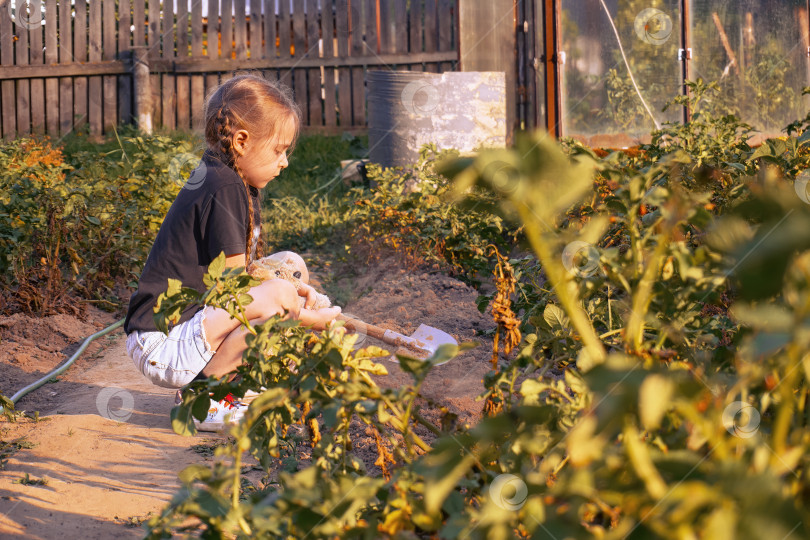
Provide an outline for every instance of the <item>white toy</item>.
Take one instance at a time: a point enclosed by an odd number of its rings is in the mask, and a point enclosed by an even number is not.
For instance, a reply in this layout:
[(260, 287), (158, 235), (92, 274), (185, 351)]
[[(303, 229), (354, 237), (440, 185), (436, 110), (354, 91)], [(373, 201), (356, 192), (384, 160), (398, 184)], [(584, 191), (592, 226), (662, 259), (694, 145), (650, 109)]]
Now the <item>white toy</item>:
[[(298, 291), (303, 283), (309, 285), (309, 274), (304, 259), (292, 251), (281, 251), (254, 261), (251, 265), (249, 272), (251, 276), (262, 281), (270, 279), (283, 279), (292, 283)], [(315, 310), (330, 307), (332, 302), (326, 295), (317, 293), (315, 303), (310, 309)], [(302, 309), (307, 298), (301, 296), (299, 299)]]

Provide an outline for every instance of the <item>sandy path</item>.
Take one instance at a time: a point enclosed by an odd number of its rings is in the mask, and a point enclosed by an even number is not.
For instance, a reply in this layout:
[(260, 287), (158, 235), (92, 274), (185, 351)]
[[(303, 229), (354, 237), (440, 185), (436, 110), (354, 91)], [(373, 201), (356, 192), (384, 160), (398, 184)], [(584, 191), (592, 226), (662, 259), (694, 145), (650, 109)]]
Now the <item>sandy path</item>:
[[(9, 458), (4, 470), (0, 470), (0, 537), (53, 538), (141, 538), (144, 530), (126, 522), (160, 511), (178, 489), (177, 473), (189, 464), (202, 461), (202, 457), (189, 448), (211, 438), (210, 434), (187, 438), (176, 435), (170, 428), (169, 413), (173, 405), (174, 390), (153, 386), (137, 372), (125, 353), (123, 333), (119, 331), (117, 339), (91, 367), (79, 372), (68, 371), (70, 382), (46, 385), (34, 392), (61, 392), (60, 385), (69, 385), (71, 389), (65, 392), (54, 410), (42, 410), (43, 421), (37, 423), (21, 422), (0, 424), (6, 430), (3, 439), (7, 441), (23, 436), (36, 447), (18, 451)], [(47, 478), (47, 486), (15, 484), (26, 472), (33, 478)], [(127, 421), (120, 422), (108, 417), (117, 417)]]

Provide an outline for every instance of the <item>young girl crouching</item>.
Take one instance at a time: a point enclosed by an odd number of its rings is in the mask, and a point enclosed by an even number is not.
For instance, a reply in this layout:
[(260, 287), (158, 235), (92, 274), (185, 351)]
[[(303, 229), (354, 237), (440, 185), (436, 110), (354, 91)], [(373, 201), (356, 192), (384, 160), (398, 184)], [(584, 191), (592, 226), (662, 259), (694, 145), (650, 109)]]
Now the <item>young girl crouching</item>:
[[(224, 251), (227, 267), (247, 267), (262, 255), (260, 191), (288, 165), (287, 156), (299, 133), (300, 112), (286, 89), (257, 76), (241, 75), (224, 82), (208, 98), (205, 110), (205, 138), (207, 146), (193, 183), (187, 183), (180, 191), (164, 219), (146, 262), (135, 293), (131, 297), (125, 323), (127, 352), (140, 372), (156, 385), (180, 389), (194, 380), (228, 375), (241, 363), (248, 331), (225, 310), (197, 305), (188, 307), (167, 335), (157, 330), (153, 320), (153, 309), (160, 294), (166, 290), (169, 278), (178, 279), (185, 285), (204, 292), (203, 276), (212, 260)], [(322, 329), (340, 313), (339, 307), (312, 310), (317, 291), (305, 283), (297, 288), (283, 279), (270, 279), (248, 291), (254, 301), (244, 308), (251, 324), (260, 324), (275, 315), (287, 313), (307, 326)], [(246, 405), (226, 399), (212, 404), (205, 422), (195, 422), (200, 430), (217, 431), (227, 423), (237, 421), (244, 413)], [(299, 306), (298, 295), (307, 298), (303, 307)]]

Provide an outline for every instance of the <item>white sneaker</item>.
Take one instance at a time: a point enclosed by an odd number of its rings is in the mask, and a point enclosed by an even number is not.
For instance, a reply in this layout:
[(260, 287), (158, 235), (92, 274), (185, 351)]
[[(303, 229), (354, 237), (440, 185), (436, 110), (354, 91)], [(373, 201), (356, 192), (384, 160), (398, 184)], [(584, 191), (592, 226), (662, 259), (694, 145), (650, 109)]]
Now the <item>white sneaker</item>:
[(211, 402), (206, 419), (202, 423), (195, 418), (193, 420), (198, 431), (218, 432), (224, 429), (227, 425), (238, 423), (244, 415), (248, 408), (248, 406), (238, 401), (234, 400), (229, 396), (220, 401), (211, 400)]
[[(267, 389), (262, 387), (261, 392), (257, 392), (250, 390), (246, 390), (244, 397), (239, 399), (239, 402), (243, 404), (248, 404), (251, 402), (263, 392)], [(178, 389), (176, 393), (175, 400), (175, 405), (180, 405), (182, 402), (182, 393), (183, 389)]]
[(263, 392), (267, 389), (262, 387), (260, 392), (249, 390), (246, 391), (244, 397), (238, 400), (243, 404), (248, 404), (251, 402)]

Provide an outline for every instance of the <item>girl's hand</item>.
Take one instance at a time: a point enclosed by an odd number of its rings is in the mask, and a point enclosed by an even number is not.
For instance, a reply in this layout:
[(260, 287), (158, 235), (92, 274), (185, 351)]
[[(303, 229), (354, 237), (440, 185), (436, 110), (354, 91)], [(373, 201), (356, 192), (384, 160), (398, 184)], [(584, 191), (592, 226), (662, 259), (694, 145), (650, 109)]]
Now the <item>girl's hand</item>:
[(300, 311), (299, 318), (303, 326), (310, 326), (317, 330), (324, 330), (330, 322), (331, 322), (341, 313), (341, 309), (338, 305), (333, 307), (324, 308), (317, 310), (311, 310), (303, 307)]
[(317, 293), (315, 289), (311, 286), (305, 283), (301, 283), (298, 292), (299, 296), (306, 297), (306, 299), (304, 307), (308, 309), (312, 307), (316, 301), (317, 297)]

